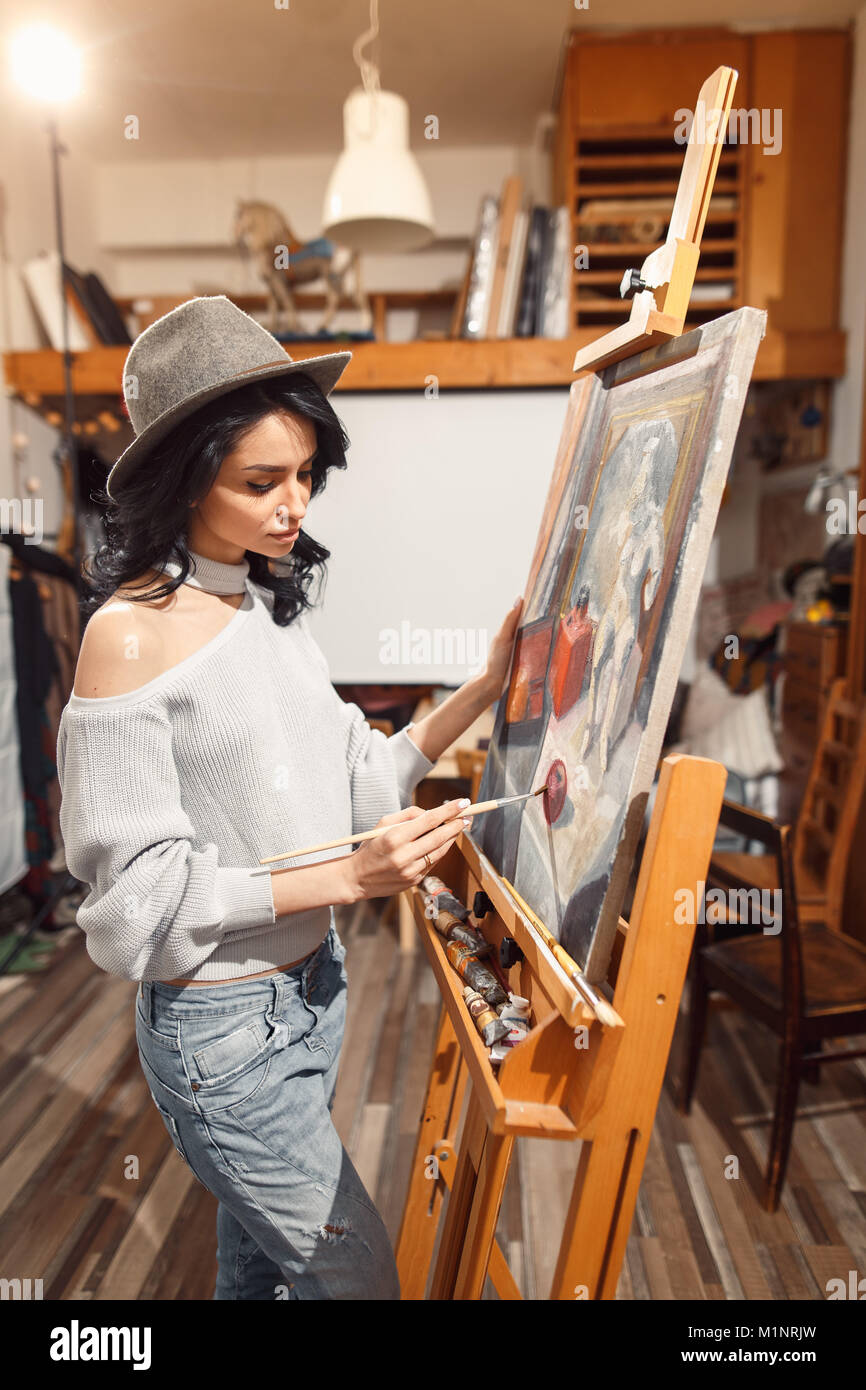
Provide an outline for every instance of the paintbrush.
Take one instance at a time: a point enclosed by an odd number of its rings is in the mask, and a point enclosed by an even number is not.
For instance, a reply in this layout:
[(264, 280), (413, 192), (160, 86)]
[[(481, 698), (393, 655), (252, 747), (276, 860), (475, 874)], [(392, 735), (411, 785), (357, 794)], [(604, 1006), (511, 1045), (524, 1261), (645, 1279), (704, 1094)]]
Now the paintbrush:
[(532, 924), (537, 929), (543, 940), (568, 976), (578, 989), (586, 1003), (601, 1023), (610, 1026), (624, 1026), (621, 1016), (615, 1011), (610, 1003), (600, 995), (578, 970), (574, 961), (556, 940), (510, 882), (500, 875), (503, 883)]
[[(389, 830), (393, 826), (380, 826), (369, 831), (312, 846), (285, 852), (259, 860), (259, 864), (268, 864), (287, 857), (299, 857), (313, 853), (358, 843), (375, 838)], [(494, 799), (472, 804), (459, 812), (456, 818), (468, 817), (534, 797), (541, 794), (547, 790), (547, 783), (531, 793)]]

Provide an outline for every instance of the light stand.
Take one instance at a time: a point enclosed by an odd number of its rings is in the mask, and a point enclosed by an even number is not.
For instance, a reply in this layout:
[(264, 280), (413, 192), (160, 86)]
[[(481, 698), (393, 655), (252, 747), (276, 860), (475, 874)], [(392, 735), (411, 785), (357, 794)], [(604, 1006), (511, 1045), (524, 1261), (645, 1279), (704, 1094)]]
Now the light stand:
[(51, 116), (47, 124), (51, 155), (56, 241), (59, 259), (59, 274), (61, 305), (61, 331), (64, 383), (64, 422), (56, 457), (62, 468), (64, 457), (69, 470), (70, 498), (73, 534), (72, 541), (72, 563), (76, 578), (76, 590), (81, 592), (81, 550), (79, 530), (79, 489), (78, 460), (73, 427), (75, 416), (75, 401), (72, 380), (72, 359), (69, 343), (69, 318), (65, 276), (65, 253), (60, 162), (61, 155), (67, 152), (59, 139), (56, 117)]

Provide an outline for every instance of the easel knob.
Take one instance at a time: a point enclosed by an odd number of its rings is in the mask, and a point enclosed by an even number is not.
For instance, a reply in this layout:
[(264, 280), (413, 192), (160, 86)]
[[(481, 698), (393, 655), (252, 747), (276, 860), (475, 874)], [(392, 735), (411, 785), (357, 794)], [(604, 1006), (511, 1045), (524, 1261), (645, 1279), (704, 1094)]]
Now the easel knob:
[(473, 901), (472, 914), (476, 919), (480, 920), (493, 910), (493, 906), (487, 894), (483, 890), (479, 890), (475, 893)]
[(631, 299), (635, 294), (649, 288), (642, 278), (639, 270), (632, 268), (624, 272), (620, 284), (620, 296), (624, 299)]
[(507, 935), (502, 938), (499, 948), (499, 963), (503, 969), (509, 969), (524, 959), (524, 953), (516, 941)]

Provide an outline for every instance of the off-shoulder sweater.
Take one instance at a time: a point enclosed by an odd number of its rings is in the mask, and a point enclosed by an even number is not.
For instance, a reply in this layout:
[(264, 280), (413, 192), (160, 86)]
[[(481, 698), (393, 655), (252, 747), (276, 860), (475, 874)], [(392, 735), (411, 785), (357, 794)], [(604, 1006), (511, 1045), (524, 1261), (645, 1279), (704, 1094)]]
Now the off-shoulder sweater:
[[(226, 626), (199, 649), (137, 690), (100, 699), (71, 694), (61, 716), (57, 745), (61, 830), (69, 872), (90, 887), (76, 914), (91, 958), (102, 970), (131, 980), (228, 979), (277, 967), (308, 954), (325, 938), (334, 913), (331, 907), (275, 916), (271, 869), (258, 865), (261, 858), (370, 829), (385, 815), (410, 804), (413, 788), (434, 765), (409, 737), (411, 723), (390, 737), (370, 727), (358, 705), (342, 701), (331, 683), (327, 662), (303, 615), (283, 628), (272, 621), (273, 594), (246, 578), (244, 600)], [(271, 865), (275, 869), (347, 855), (344, 847)]]

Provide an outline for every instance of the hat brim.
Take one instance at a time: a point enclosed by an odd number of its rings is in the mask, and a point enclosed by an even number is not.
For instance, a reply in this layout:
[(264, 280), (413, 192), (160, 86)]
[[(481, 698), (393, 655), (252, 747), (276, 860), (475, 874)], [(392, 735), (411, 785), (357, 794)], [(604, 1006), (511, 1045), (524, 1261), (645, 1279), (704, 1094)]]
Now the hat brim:
[(352, 357), (351, 351), (346, 350), (309, 359), (289, 360), (244, 373), (193, 394), (166, 411), (144, 429), (118, 458), (110, 470), (105, 484), (107, 495), (115, 501), (110, 487), (126, 480), (134, 470), (174, 427), (210, 401), (240, 389), (252, 382), (303, 372), (312, 378), (326, 396), (330, 394)]

